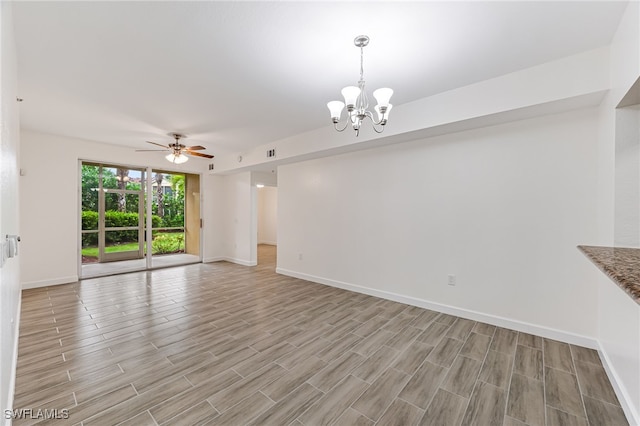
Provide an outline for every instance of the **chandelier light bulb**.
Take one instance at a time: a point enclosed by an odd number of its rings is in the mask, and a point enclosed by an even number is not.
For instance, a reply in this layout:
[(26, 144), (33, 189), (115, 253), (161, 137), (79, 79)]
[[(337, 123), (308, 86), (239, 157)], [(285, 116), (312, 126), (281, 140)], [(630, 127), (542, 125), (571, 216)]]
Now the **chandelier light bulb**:
[(336, 123), (339, 121), (343, 109), (344, 109), (345, 105), (343, 102), (339, 101), (332, 101), (327, 104), (328, 109), (329, 108), (332, 120)]
[(347, 105), (347, 108), (352, 107), (356, 104), (357, 99), (361, 92), (360, 88), (355, 86), (348, 86), (343, 88), (341, 92), (345, 100), (345, 104)]
[(389, 105), (389, 103), (390, 99), (393, 94), (393, 90), (389, 88), (382, 88), (375, 90), (373, 93), (374, 98), (376, 99), (378, 103), (381, 107), (385, 107)]
[(377, 114), (378, 120), (381, 123), (384, 119), (385, 123), (388, 119), (390, 110), (391, 110), (393, 106), (392, 104), (388, 104), (384, 113), (382, 112), (381, 111), (381, 106), (377, 104), (374, 108)]

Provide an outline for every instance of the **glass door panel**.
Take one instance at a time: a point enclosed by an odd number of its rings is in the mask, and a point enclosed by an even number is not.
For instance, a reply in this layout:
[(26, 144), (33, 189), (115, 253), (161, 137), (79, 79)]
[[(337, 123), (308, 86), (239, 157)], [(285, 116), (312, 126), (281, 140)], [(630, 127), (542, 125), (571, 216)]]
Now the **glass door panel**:
[(126, 168), (110, 167), (103, 167), (101, 171), (101, 182), (99, 218), (99, 262), (108, 262), (124, 260), (139, 259), (144, 258), (144, 171)]
[(100, 181), (100, 166), (91, 164), (82, 164), (82, 180), (81, 184), (82, 188), (81, 211), (81, 244), (82, 264), (98, 263), (99, 254), (98, 244), (99, 234), (99, 203)]

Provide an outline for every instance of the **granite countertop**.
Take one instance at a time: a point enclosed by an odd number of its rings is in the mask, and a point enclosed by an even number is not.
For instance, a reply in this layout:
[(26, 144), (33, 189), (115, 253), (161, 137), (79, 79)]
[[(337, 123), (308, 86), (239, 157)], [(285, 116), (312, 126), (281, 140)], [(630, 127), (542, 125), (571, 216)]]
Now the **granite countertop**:
[(612, 247), (590, 246), (578, 246), (579, 249), (600, 269), (608, 276), (634, 300), (640, 305), (640, 248), (626, 248)]

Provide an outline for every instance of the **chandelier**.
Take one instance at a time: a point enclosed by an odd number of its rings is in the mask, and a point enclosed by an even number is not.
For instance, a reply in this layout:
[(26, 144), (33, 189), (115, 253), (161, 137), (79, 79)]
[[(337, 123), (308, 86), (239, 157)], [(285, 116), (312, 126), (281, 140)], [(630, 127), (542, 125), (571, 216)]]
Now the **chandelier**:
[[(370, 38), (365, 35), (360, 35), (354, 39), (355, 46), (360, 48), (360, 78), (358, 82), (358, 86), (348, 86), (343, 88), (341, 92), (345, 100), (344, 103), (340, 101), (331, 101), (327, 105), (330, 111), (332, 121), (336, 130), (340, 132), (344, 131), (350, 123), (358, 137), (361, 126), (363, 120), (368, 117), (372, 121), (374, 130), (378, 133), (382, 133), (387, 122), (392, 105), (388, 102), (394, 91), (389, 88), (381, 88), (374, 91), (373, 95), (379, 104), (374, 107), (378, 119), (375, 119), (372, 112), (368, 110), (369, 106), (368, 99), (365, 90), (365, 81), (363, 75), (363, 48), (368, 45)], [(340, 118), (346, 103), (347, 111), (347, 120), (342, 128), (339, 127)]]

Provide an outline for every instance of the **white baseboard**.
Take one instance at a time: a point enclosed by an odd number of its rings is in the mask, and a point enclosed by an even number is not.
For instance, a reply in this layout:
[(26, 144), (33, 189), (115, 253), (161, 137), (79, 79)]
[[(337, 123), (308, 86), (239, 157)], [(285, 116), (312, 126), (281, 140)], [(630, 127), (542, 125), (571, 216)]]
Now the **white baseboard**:
[(204, 258), (202, 262), (205, 263), (217, 262), (221, 261), (225, 261), (246, 266), (255, 266), (257, 265), (257, 261), (252, 262), (247, 260), (240, 259), (224, 256), (216, 256), (214, 257)]
[(276, 267), (277, 273), (318, 283), (344, 289), (402, 303), (449, 314), (476, 321), (483, 322), (501, 327), (532, 334), (577, 345), (594, 349), (598, 349), (599, 345), (596, 339), (586, 336), (512, 319), (457, 307), (399, 294), (370, 288), (298, 272)]
[(257, 265), (257, 261), (251, 261), (240, 259), (228, 257), (223, 257), (221, 260), (227, 261), (233, 263), (239, 264), (245, 266), (255, 266)]
[(205, 263), (210, 263), (214, 262), (223, 261), (225, 260), (225, 257), (221, 256), (217, 256), (215, 257), (203, 258), (202, 262)]
[(622, 385), (624, 382), (616, 372), (610, 359), (605, 350), (599, 345), (598, 351), (607, 375), (613, 387), (627, 419), (631, 425), (640, 425), (640, 414), (631, 402), (632, 400), (625, 387)]
[(21, 287), (24, 291), (24, 289), (29, 289), (45, 287), (55, 285), (71, 283), (77, 282), (79, 279), (77, 275), (73, 276), (63, 277), (53, 279), (37, 281), (23, 282)]

